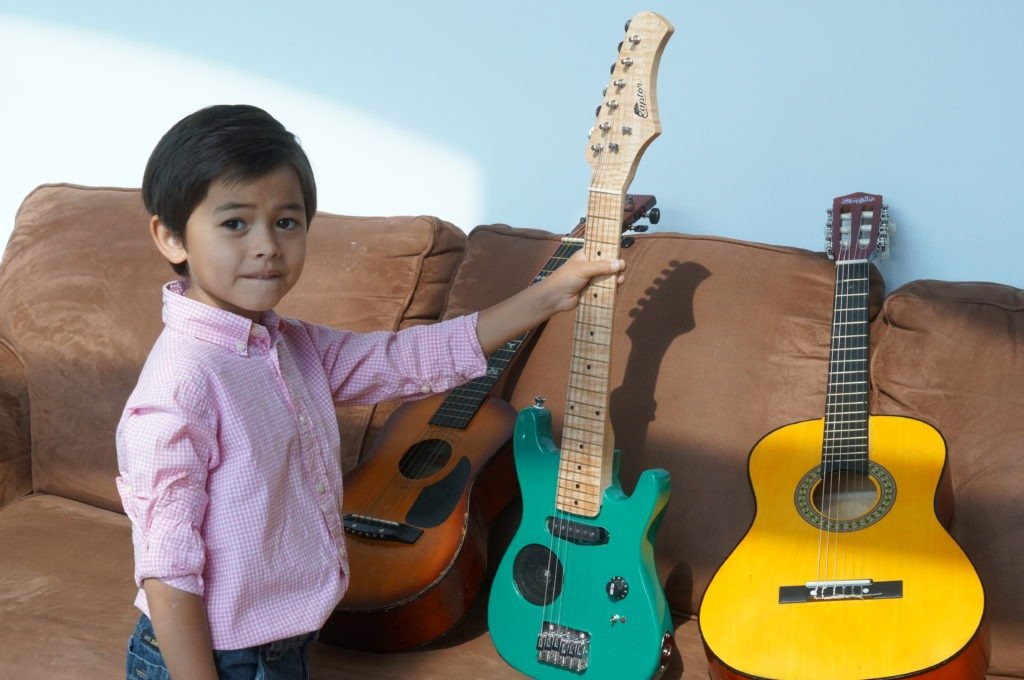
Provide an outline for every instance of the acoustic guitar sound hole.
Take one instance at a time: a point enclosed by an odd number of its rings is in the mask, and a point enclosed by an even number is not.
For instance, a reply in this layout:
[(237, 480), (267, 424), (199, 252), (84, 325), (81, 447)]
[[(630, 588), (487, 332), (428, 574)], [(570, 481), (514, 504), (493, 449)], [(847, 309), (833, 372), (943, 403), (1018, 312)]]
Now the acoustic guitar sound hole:
[(537, 606), (546, 606), (556, 599), (561, 592), (563, 580), (563, 567), (556, 555), (547, 548), (538, 544), (530, 544), (522, 548), (515, 558), (513, 565), (513, 578), (516, 588), (525, 600)]
[(850, 521), (866, 515), (877, 506), (879, 498), (878, 488), (871, 478), (860, 473), (849, 471), (835, 471), (826, 475), (813, 491), (812, 502), (820, 514), (828, 520), (837, 521)]
[(867, 474), (845, 469), (833, 470), (822, 476), (821, 466), (817, 465), (806, 473), (798, 485), (794, 495), (795, 508), (807, 522), (821, 529), (844, 532), (860, 530), (877, 522), (893, 507), (897, 492), (895, 481), (887, 470), (873, 461), (868, 461)]
[(421, 479), (430, 477), (446, 467), (451, 457), (452, 451), (451, 445), (446, 441), (438, 439), (428, 439), (417, 443), (406, 451), (399, 463), (399, 469), (401, 474), (410, 479)]

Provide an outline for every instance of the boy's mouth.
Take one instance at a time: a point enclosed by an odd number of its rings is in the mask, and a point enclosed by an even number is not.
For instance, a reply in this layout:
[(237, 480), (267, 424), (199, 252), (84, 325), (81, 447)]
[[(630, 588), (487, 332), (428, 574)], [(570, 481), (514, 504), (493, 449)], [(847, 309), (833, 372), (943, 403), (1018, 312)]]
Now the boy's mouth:
[(279, 272), (259, 272), (251, 274), (245, 275), (242, 277), (244, 278), (260, 280), (269, 280), (279, 278), (282, 276)]

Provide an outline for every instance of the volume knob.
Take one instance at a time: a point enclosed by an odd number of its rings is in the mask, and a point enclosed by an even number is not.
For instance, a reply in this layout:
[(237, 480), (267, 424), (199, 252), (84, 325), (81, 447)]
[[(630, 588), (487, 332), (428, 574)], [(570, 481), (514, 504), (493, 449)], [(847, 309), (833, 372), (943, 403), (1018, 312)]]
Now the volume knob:
[(606, 584), (606, 592), (612, 600), (622, 600), (628, 595), (629, 589), (628, 583), (622, 576), (615, 576)]

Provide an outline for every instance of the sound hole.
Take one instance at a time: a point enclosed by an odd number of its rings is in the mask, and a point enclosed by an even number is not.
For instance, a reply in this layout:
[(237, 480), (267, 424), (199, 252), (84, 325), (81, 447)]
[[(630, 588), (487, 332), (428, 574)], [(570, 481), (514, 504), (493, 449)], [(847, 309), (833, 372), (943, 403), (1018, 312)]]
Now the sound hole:
[(868, 461), (868, 471), (867, 475), (853, 470), (833, 470), (822, 476), (822, 465), (816, 465), (805, 474), (795, 490), (794, 499), (797, 511), (809, 523), (818, 528), (830, 531), (857, 531), (873, 524), (885, 516), (893, 506), (897, 495), (896, 483), (891, 474), (883, 467), (873, 461)]
[(537, 606), (545, 606), (553, 601), (560, 595), (563, 581), (563, 567), (557, 556), (545, 547), (538, 544), (528, 544), (517, 554), (513, 564), (513, 579), (516, 587), (524, 599)]
[(438, 439), (429, 439), (420, 442), (409, 448), (400, 461), (399, 466), (400, 473), (409, 479), (422, 479), (435, 474), (446, 467), (451, 457), (452, 449), (448, 442)]
[(828, 473), (819, 483), (812, 493), (812, 502), (816, 510), (828, 521), (847, 522), (867, 515), (877, 507), (880, 497), (878, 486), (870, 476), (847, 470), (839, 470)]

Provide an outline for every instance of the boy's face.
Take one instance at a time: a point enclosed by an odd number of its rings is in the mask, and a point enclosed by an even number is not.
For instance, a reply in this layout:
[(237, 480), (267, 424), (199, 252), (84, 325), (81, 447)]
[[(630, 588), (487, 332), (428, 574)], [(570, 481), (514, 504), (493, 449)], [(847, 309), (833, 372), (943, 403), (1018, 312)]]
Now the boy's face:
[[(249, 182), (229, 183), (219, 179), (211, 183), (207, 196), (193, 211), (186, 224), (185, 243), (177, 256), (187, 261), (190, 283), (188, 297), (257, 321), (260, 313), (273, 308), (296, 283), (304, 266), (307, 228), (303, 196), (297, 174), (291, 166), (285, 165)], [(175, 256), (160, 248), (173, 262)]]

